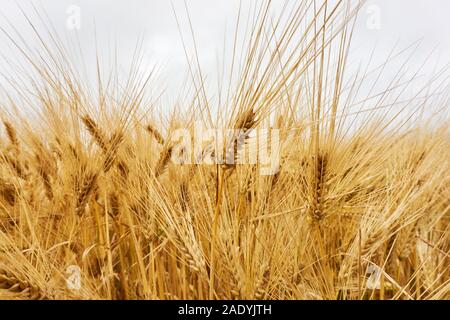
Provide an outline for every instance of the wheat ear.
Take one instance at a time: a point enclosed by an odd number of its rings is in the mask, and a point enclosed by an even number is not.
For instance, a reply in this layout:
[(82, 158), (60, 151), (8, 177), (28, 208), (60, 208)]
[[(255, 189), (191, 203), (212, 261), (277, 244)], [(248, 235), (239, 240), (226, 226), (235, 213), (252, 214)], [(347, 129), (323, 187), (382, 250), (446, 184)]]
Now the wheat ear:
[(83, 214), (88, 201), (91, 194), (95, 188), (95, 187), (97, 180), (97, 176), (99, 176), (95, 173), (90, 173), (86, 175), (82, 185), (81, 186), (78, 191), (77, 200), (76, 202), (75, 213), (80, 216)]
[(104, 134), (103, 134), (98, 126), (94, 120), (88, 115), (83, 115), (82, 120), (88, 131), (102, 150), (106, 153), (108, 148), (107, 140)]
[(172, 156), (173, 147), (168, 145), (169, 146), (164, 147), (163, 151), (161, 153), (157, 163), (156, 164), (154, 171), (155, 177), (158, 178), (165, 170)]
[(309, 214), (313, 222), (318, 222), (323, 219), (324, 215), (324, 209), (325, 179), (327, 167), (327, 155), (319, 154), (317, 158), (316, 163), (314, 170), (313, 180), (312, 187), (312, 199)]
[(16, 131), (12, 124), (5, 120), (3, 122), (8, 138), (9, 139), (12, 146), (18, 148), (19, 146), (19, 139), (18, 139)]
[(146, 128), (147, 130), (155, 139), (160, 145), (165, 145), (165, 140), (158, 130), (153, 126), (152, 125), (148, 125)]
[(37, 287), (32, 285), (27, 281), (22, 280), (18, 278), (11, 273), (4, 270), (0, 270), (0, 287), (9, 291), (15, 293), (23, 295), (27, 295), (30, 299), (35, 300), (40, 300), (49, 298), (44, 292)]

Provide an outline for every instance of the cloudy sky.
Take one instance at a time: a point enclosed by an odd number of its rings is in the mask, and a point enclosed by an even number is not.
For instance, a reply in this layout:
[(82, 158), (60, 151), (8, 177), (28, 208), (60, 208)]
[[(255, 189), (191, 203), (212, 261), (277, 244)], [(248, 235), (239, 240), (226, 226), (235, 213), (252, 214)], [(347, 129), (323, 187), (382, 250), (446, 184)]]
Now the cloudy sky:
[[(115, 42), (119, 51), (120, 63), (125, 65), (138, 40), (143, 38), (144, 59), (147, 63), (161, 66), (161, 77), (170, 88), (170, 82), (178, 82), (186, 69), (186, 60), (171, 2), (180, 20), (182, 31), (185, 36), (190, 37), (184, 4), (184, 0), (129, 0), (125, 1), (113, 0), (31, 0), (20, 2), (28, 17), (35, 17), (30, 3), (35, 4), (40, 12), (45, 12), (55, 28), (64, 38), (71, 39), (77, 37), (84, 52), (88, 54), (93, 51), (95, 34), (103, 55), (111, 52)], [(373, 0), (367, 2), (360, 13), (353, 44), (355, 56), (363, 59), (369, 55), (375, 47), (383, 58), (393, 46), (405, 47), (421, 39), (420, 45), (413, 53), (413, 59), (418, 65), (432, 52), (431, 62), (424, 71), (433, 71), (437, 64), (440, 68), (450, 62), (450, 20), (448, 16), (450, 9), (450, 0)], [(206, 74), (213, 73), (217, 68), (217, 58), (223, 47), (224, 37), (235, 23), (239, 0), (186, 0), (192, 22), (198, 50), (203, 70)], [(1, 27), (11, 31), (12, 24), (32, 48), (37, 40), (20, 11), (15, 0), (2, 0), (0, 22)], [(15, 58), (13, 51), (9, 51), (5, 36), (0, 34), (0, 52), (7, 57)], [(274, 8), (281, 7), (285, 0), (274, 0)], [(70, 18), (79, 13), (79, 25)], [(377, 14), (376, 23), (370, 18)]]

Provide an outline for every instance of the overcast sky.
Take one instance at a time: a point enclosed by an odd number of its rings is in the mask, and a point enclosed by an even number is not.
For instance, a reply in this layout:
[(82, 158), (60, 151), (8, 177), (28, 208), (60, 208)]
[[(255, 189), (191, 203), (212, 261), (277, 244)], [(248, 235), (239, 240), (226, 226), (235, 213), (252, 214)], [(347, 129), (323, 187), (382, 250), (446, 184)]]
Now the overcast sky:
[[(104, 49), (103, 55), (112, 50), (107, 46), (117, 41), (121, 63), (126, 65), (139, 37), (143, 37), (143, 44), (146, 54), (144, 58), (149, 64), (156, 63), (161, 66), (161, 76), (166, 82), (178, 82), (183, 75), (186, 67), (186, 61), (170, 0), (41, 0), (31, 2), (36, 4), (38, 8), (44, 9), (57, 31), (69, 39), (78, 36), (83, 50), (88, 53), (94, 48), (93, 34), (95, 30), (100, 47)], [(378, 52), (386, 54), (397, 42), (400, 47), (405, 47), (422, 38), (421, 46), (414, 52), (414, 59), (419, 65), (427, 55), (434, 51), (432, 62), (425, 70), (430, 70), (437, 65), (442, 66), (450, 62), (450, 0), (373, 0), (367, 2), (360, 14), (353, 43), (355, 57), (364, 59), (376, 47)], [(216, 57), (222, 49), (226, 27), (234, 26), (239, 0), (187, 0), (203, 71), (207, 74), (215, 72), (217, 65)], [(0, 17), (0, 26), (8, 29), (7, 18), (32, 47), (37, 38), (31, 34), (30, 29), (17, 6), (17, 0), (2, 0), (0, 10), (5, 17)], [(183, 0), (172, 0), (174, 7), (181, 20), (184, 35), (189, 36)], [(67, 25), (69, 17), (80, 8), (80, 28), (71, 28)], [(374, 11), (379, 9), (379, 25), (374, 25), (368, 20)], [(4, 46), (6, 38), (0, 35), (0, 51), (7, 56), (12, 54)], [(20, 1), (28, 15), (34, 16), (28, 1)], [(274, 7), (280, 7), (285, 0), (275, 0)]]

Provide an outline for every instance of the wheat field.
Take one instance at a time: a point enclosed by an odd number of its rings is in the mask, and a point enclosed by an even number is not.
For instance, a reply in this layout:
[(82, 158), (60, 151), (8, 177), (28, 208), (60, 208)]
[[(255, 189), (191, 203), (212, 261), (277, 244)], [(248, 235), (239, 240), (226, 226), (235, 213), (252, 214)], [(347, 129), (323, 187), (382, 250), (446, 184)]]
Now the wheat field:
[[(270, 3), (259, 4), (247, 26), (237, 18), (236, 29), (244, 29), (245, 37), (232, 40), (233, 53), (220, 89), (211, 89), (196, 54), (187, 56), (191, 72), (177, 102), (158, 111), (154, 106), (164, 102), (150, 90), (157, 79), (152, 71), (142, 70), (138, 49), (128, 76), (124, 78), (113, 66), (104, 72), (97, 63), (95, 87), (84, 80), (63, 43), (57, 36), (36, 50), (27, 47), (13, 32), (4, 32), (9, 42), (25, 57), (30, 69), (19, 69), (7, 86), (2, 87), (0, 153), (0, 299), (406, 299), (450, 299), (450, 146), (448, 84), (445, 69), (433, 83), (442, 80), (436, 88), (428, 81), (409, 99), (403, 101), (399, 94), (411, 81), (400, 68), (381, 89), (362, 91), (363, 85), (371, 88), (370, 75), (383, 73), (389, 61), (369, 71), (363, 66), (352, 76), (345, 72), (357, 63), (349, 59), (354, 24), (361, 3), (354, 1), (300, 1), (280, 15), (280, 20), (270, 18)], [(278, 160), (271, 173), (263, 170), (268, 163), (237, 161), (253, 154), (249, 147), (262, 130), (277, 132), (278, 146), (274, 146), (275, 135), (267, 143)], [(188, 148), (198, 124), (224, 134), (225, 141), (207, 139)], [(204, 155), (215, 157), (223, 150), (234, 161), (206, 163)], [(227, 129), (239, 129), (238, 133), (228, 133)], [(266, 146), (257, 144), (256, 153)]]

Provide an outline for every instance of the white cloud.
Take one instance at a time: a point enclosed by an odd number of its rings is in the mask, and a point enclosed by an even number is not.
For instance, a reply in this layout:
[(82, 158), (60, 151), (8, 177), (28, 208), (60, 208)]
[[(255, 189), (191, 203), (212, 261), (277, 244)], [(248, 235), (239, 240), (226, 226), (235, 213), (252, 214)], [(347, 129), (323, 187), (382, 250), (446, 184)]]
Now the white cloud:
[[(165, 0), (133, 0), (123, 1), (101, 0), (60, 0), (56, 1), (30, 1), (46, 11), (56, 30), (70, 40), (74, 33), (65, 28), (67, 16), (66, 9), (71, 5), (79, 6), (81, 10), (82, 28), (77, 32), (83, 51), (88, 55), (95, 54), (94, 29), (103, 54), (107, 55), (117, 40), (121, 63), (127, 65), (139, 37), (144, 36), (144, 48), (151, 57), (145, 60), (151, 63), (163, 63), (165, 68), (162, 73), (167, 78), (182, 78), (186, 65), (185, 55), (170, 2)], [(418, 64), (437, 46), (443, 64), (448, 63), (450, 55), (450, 20), (447, 15), (450, 10), (450, 0), (371, 0), (367, 4), (379, 6), (381, 18), (380, 30), (369, 30), (366, 26), (365, 10), (361, 12), (354, 43), (356, 58), (367, 58), (375, 45), (384, 53), (388, 52), (398, 40), (400, 47), (408, 45), (420, 38), (424, 38), (422, 46), (415, 53)], [(227, 25), (230, 29), (234, 24), (240, 0), (187, 0), (203, 71), (207, 74), (214, 74), (217, 67), (216, 60), (217, 54), (222, 48)], [(36, 48), (37, 39), (31, 32), (19, 10), (15, 0), (2, 0), (1, 10), (23, 36), (28, 44)], [(183, 34), (188, 44), (192, 44), (191, 34), (184, 10), (184, 0), (174, 0), (173, 2), (180, 20)], [(30, 6), (25, 2), (23, 6), (28, 15), (34, 16)], [(274, 1), (274, 6), (280, 8), (285, 1)], [(5, 20), (0, 20), (0, 26), (10, 29)], [(6, 41), (5, 36), (0, 36), (0, 43)]]

